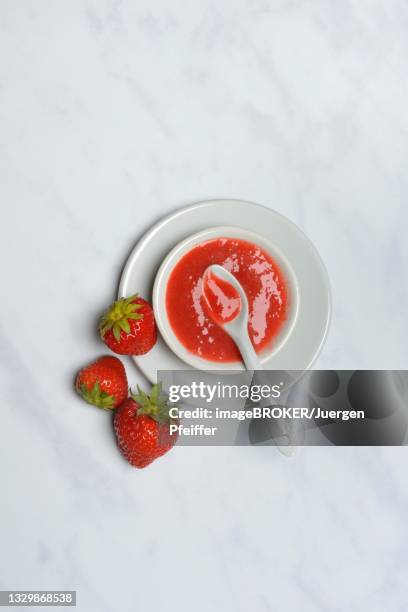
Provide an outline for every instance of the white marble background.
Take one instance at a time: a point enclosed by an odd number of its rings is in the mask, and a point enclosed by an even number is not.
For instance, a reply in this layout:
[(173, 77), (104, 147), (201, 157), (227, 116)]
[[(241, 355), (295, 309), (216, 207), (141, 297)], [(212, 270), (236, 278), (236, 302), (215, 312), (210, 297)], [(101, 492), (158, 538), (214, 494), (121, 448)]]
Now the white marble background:
[[(408, 3), (404, 0), (222, 0), (155, 0), (18, 0), (2, 0), (0, 7), (0, 86), (1, 300), (0, 589), (77, 589), (79, 610), (86, 612), (247, 610), (377, 612), (407, 611), (408, 478), (406, 449), (305, 448), (289, 461), (272, 449), (231, 448), (221, 449), (178, 448), (143, 472), (131, 469), (122, 459), (113, 444), (109, 416), (84, 405), (71, 391), (72, 376), (79, 366), (103, 352), (93, 328), (97, 313), (113, 298), (122, 262), (142, 231), (163, 214), (189, 202), (212, 197), (239, 197), (271, 206), (291, 218), (314, 240), (328, 267), (334, 290), (334, 316), (330, 336), (317, 365), (331, 368), (407, 368), (408, 182)], [(127, 369), (133, 385), (141, 379), (131, 362)]]

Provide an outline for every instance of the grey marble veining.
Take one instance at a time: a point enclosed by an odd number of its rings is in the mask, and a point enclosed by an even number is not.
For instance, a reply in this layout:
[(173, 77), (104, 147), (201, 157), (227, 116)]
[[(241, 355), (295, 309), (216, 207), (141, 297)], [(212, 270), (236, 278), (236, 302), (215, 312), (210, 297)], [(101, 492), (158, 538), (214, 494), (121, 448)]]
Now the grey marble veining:
[[(143, 472), (128, 467), (114, 447), (109, 416), (84, 405), (71, 390), (76, 369), (104, 351), (94, 330), (95, 319), (115, 294), (120, 269), (131, 247), (151, 223), (176, 207), (211, 197), (235, 197), (260, 202), (288, 216), (310, 236), (326, 263), (332, 283), (334, 308), (331, 330), (317, 366), (324, 368), (407, 368), (408, 250), (405, 229), (408, 223), (407, 3), (352, 0), (345, 2), (272, 0), (146, 2), (96, 0), (64, 2), (3, 0), (0, 7), (0, 96), (1, 266), (0, 383), (2, 403), (0, 458), (0, 589), (78, 589), (78, 609), (88, 612), (179, 610), (359, 611), (406, 610), (408, 478), (406, 448), (305, 448), (289, 461), (268, 448), (178, 448)], [(142, 381), (131, 362), (126, 363), (131, 384)]]

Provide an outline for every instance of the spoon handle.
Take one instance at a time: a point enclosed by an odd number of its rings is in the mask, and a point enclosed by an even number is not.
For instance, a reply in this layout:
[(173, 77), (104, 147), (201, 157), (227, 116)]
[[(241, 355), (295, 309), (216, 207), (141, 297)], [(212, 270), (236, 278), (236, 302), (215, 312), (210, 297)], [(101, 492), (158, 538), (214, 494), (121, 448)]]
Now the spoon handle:
[(250, 340), (248, 335), (246, 338), (238, 335), (234, 339), (235, 343), (236, 343), (241, 354), (241, 356), (247, 370), (261, 370), (262, 368), (261, 364)]

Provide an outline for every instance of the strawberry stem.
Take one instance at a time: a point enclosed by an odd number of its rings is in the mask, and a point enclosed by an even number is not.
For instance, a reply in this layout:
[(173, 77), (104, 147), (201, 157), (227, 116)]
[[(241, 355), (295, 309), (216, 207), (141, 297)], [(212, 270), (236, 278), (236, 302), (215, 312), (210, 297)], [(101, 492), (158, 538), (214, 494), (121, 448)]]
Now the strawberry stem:
[(114, 302), (103, 315), (99, 325), (99, 329), (102, 339), (109, 330), (111, 330), (117, 342), (119, 342), (122, 330), (126, 334), (130, 334), (130, 329), (129, 320), (137, 320), (143, 318), (143, 314), (136, 312), (143, 306), (133, 301), (139, 296), (135, 294), (128, 298), (122, 298)]
[(87, 402), (91, 404), (100, 408), (108, 410), (114, 407), (115, 401), (115, 397), (101, 390), (99, 381), (97, 380), (92, 387), (87, 387), (85, 383), (80, 384), (77, 390), (80, 396)]
[(176, 408), (175, 406), (169, 404), (168, 397), (162, 390), (162, 383), (160, 382), (153, 386), (149, 394), (145, 393), (137, 384), (137, 394), (131, 391), (130, 394), (132, 398), (139, 406), (137, 414), (142, 415), (143, 414), (149, 416), (160, 424), (170, 424), (176, 420), (169, 415), (170, 408)]

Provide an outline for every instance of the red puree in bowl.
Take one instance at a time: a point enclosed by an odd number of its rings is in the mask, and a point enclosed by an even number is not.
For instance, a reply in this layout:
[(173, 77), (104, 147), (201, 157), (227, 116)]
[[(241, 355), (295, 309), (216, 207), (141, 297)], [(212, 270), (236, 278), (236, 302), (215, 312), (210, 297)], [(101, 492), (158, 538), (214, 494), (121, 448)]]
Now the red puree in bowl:
[(239, 294), (231, 283), (220, 278), (211, 272), (207, 272), (203, 275), (202, 286), (206, 310), (212, 320), (221, 324), (228, 323), (235, 319), (240, 312), (241, 308), (241, 299)]
[[(246, 293), (249, 307), (249, 317), (248, 332), (257, 353), (271, 343), (281, 329), (287, 317), (288, 297), (288, 290), (283, 274), (272, 257), (256, 244), (234, 238), (216, 238), (199, 244), (183, 256), (171, 272), (166, 289), (166, 308), (170, 324), (179, 341), (191, 352), (207, 360), (218, 362), (231, 362), (240, 361), (240, 354), (235, 344), (225, 331), (214, 322), (214, 309), (210, 315), (209, 307), (203, 295), (203, 275), (209, 265), (218, 264), (230, 271), (239, 281)], [(233, 308), (222, 313), (222, 307), (218, 314), (231, 320), (239, 313)], [(230, 299), (236, 297), (233, 293), (227, 294)], [(234, 293), (234, 287), (224, 281)]]

